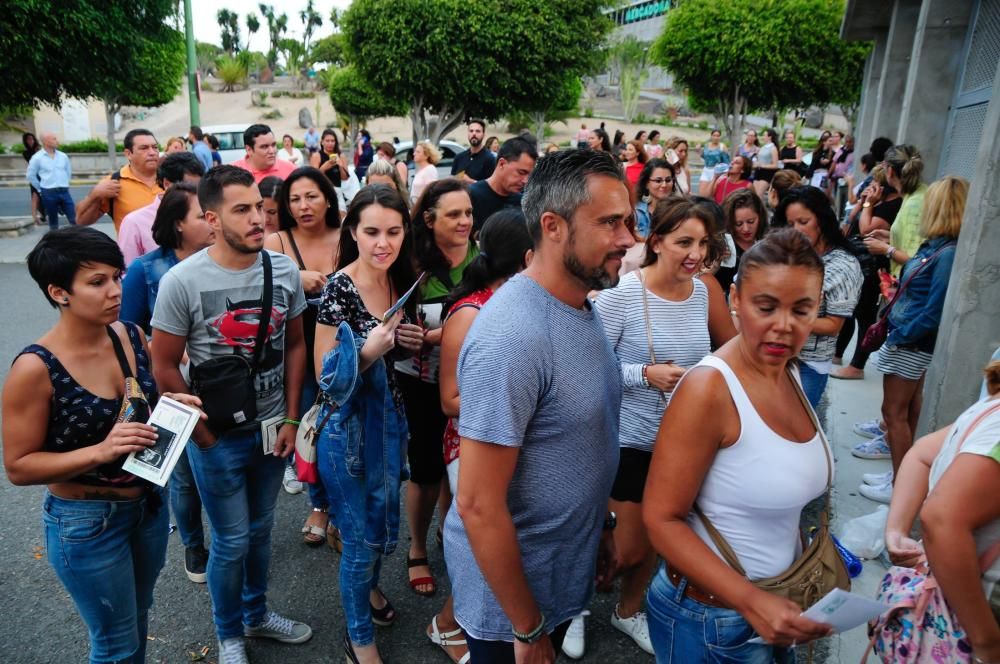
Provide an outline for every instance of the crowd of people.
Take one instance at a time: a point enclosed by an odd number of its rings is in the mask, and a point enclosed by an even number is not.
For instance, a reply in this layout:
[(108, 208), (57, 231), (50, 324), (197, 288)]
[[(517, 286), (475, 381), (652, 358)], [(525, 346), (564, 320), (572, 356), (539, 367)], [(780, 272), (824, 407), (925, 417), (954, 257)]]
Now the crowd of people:
[[(311, 626), (276, 611), (266, 599), (278, 491), (309, 494), (301, 541), (340, 552), (338, 584), (345, 618), (342, 657), (357, 664), (380, 663), (375, 627), (391, 625), (398, 615), (380, 581), (384, 559), (399, 547), (402, 519), (408, 525), (405, 559), (410, 590), (423, 597), (441, 597), (430, 563), (432, 537), (442, 545), (451, 589), (425, 633), (455, 663), (546, 662), (585, 654), (585, 617), (594, 591), (619, 589), (610, 624), (659, 662), (794, 661), (794, 647), (828, 635), (831, 627), (800, 616), (803, 606), (767, 591), (761, 582), (780, 575), (802, 554), (800, 520), (804, 505), (831, 489), (833, 453), (815, 414), (830, 378), (857, 378), (873, 348), (861, 342), (882, 311), (887, 333), (876, 362), (885, 379), (881, 417), (855, 427), (866, 437), (855, 456), (892, 459), (893, 472), (866, 475), (861, 495), (892, 504), (886, 541), (894, 562), (930, 561), (981, 662), (1000, 659), (1000, 630), (988, 610), (1000, 566), (988, 566), (981, 595), (972, 561), (994, 542), (1000, 511), (972, 494), (1000, 483), (994, 399), (1000, 388), (997, 363), (989, 365), (986, 395), (951, 427), (914, 443), (923, 379), (933, 353), (969, 186), (958, 177), (923, 185), (919, 150), (880, 137), (858, 161), (865, 180), (854, 186), (852, 139), (822, 138), (807, 167), (794, 132), (751, 131), (732, 154), (716, 130), (700, 149), (704, 170), (692, 178), (688, 140), (643, 133), (628, 141), (582, 125), (576, 148), (539, 151), (533, 137), (487, 138), (485, 121), (467, 122), (469, 149), (455, 157), (451, 177), (438, 176), (438, 148), (425, 141), (414, 146), (415, 173), (363, 129), (348, 158), (334, 129), (306, 134), (306, 155), (262, 124), (246, 129), (244, 160), (217, 166), (201, 129), (191, 127), (192, 150), (160, 152), (153, 133), (138, 128), (125, 135), (126, 167), (101, 181), (76, 209), (76, 225), (47, 233), (27, 258), (29, 271), (60, 319), (16, 357), (3, 390), (4, 464), (13, 484), (47, 484), (43, 515), (49, 559), (89, 630), (91, 662), (144, 661), (148, 614), (167, 549), (168, 505), (183, 544), (186, 576), (209, 587), (220, 664), (247, 663), (246, 637), (300, 644), (312, 638)], [(124, 458), (157, 442), (147, 416), (162, 395), (201, 409), (202, 417), (165, 490), (122, 469)], [(65, 209), (65, 168), (53, 135), (29, 158), (29, 177), (46, 211)], [(118, 242), (86, 226), (106, 213), (115, 221)], [(314, 461), (295, 449), (307, 427), (315, 430)], [(835, 371), (856, 330), (858, 341), (850, 366)], [(923, 518), (926, 549), (910, 535), (918, 511)]]

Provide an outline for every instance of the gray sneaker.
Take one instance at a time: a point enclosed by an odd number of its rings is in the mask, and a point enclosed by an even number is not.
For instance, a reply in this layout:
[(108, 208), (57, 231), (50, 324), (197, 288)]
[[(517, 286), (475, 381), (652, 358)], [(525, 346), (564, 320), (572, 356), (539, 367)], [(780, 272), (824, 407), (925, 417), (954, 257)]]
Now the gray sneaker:
[(304, 623), (283, 617), (276, 613), (269, 610), (260, 624), (255, 626), (244, 625), (244, 633), (246, 637), (268, 638), (285, 643), (298, 644), (309, 640), (313, 634), (310, 627)]
[(218, 647), (219, 653), (218, 664), (250, 664), (246, 652), (244, 639), (239, 637), (226, 639), (218, 642)]

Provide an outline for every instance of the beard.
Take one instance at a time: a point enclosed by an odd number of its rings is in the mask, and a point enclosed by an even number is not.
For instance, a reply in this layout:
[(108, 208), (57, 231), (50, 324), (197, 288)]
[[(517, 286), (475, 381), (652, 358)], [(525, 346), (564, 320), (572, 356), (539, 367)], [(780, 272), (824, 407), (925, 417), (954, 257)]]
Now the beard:
[(568, 272), (590, 290), (602, 290), (616, 287), (620, 278), (618, 272), (610, 273), (604, 268), (604, 263), (613, 258), (622, 258), (626, 255), (624, 251), (610, 253), (606, 255), (600, 266), (594, 267), (587, 267), (580, 260), (575, 251), (575, 232), (571, 227), (569, 233), (569, 240), (566, 254), (564, 258), (564, 265)]
[(482, 139), (478, 137), (470, 137), (469, 142), (471, 147), (478, 147), (482, 144)]
[(222, 235), (225, 242), (234, 250), (240, 253), (247, 254), (253, 254), (260, 253), (263, 247), (254, 247), (248, 244), (243, 236), (222, 226)]

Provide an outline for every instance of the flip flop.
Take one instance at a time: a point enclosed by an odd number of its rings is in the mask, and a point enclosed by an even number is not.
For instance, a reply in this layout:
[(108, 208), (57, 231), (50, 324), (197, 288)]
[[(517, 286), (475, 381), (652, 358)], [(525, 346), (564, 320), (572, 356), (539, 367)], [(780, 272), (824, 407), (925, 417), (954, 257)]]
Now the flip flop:
[(305, 524), (300, 531), (303, 533), (303, 542), (307, 545), (313, 547), (321, 545), (325, 540), (326, 531), (323, 527)]
[(441, 632), (436, 623), (437, 615), (432, 618), (431, 627), (432, 632), (427, 635), (430, 641), (442, 648), (454, 664), (468, 664), (471, 658), (471, 654), (467, 651), (460, 659), (455, 659), (447, 649), (449, 647), (467, 645), (467, 641), (463, 638), (459, 639), (453, 638), (463, 634), (462, 628), (447, 632)]
[[(412, 579), (409, 579), (409, 584), (415, 593), (424, 597), (433, 597), (436, 593), (436, 584), (435, 579), (431, 576), (425, 576)], [(429, 569), (429, 563), (427, 557), (415, 558), (410, 558), (407, 556), (407, 570), (411, 569), (415, 567), (427, 566)], [(431, 590), (427, 591), (421, 591), (416, 588), (423, 585), (427, 585), (431, 586)]]

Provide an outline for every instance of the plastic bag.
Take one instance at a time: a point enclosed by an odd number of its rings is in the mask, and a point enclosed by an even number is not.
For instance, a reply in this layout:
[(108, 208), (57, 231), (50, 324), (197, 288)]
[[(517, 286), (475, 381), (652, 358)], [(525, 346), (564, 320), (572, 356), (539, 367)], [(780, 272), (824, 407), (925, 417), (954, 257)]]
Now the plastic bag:
[(853, 519), (844, 524), (839, 537), (841, 544), (858, 557), (865, 559), (873, 559), (878, 557), (885, 548), (884, 534), (888, 515), (888, 506), (881, 504), (875, 512)]

